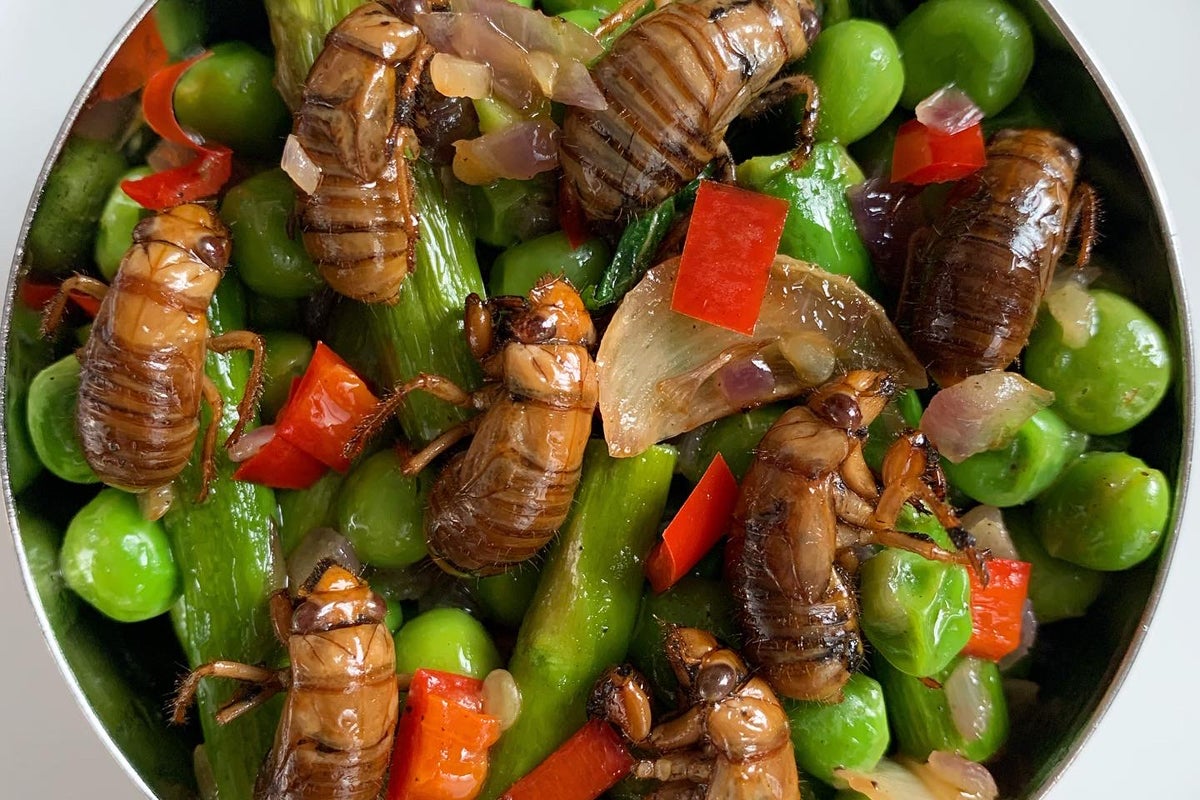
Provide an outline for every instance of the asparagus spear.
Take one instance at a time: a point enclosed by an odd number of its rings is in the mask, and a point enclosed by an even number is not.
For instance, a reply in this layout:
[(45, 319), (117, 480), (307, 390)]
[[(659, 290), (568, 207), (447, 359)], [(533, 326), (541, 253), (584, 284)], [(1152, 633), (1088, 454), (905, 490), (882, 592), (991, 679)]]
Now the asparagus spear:
[(488, 779), (481, 797), (492, 800), (532, 769), (585, 722), (585, 697), (604, 669), (623, 660), (632, 637), (642, 592), (644, 559), (656, 537), (676, 460), (675, 449), (658, 445), (633, 458), (611, 459), (603, 441), (593, 440), (588, 446), (574, 508), (551, 550), (531, 606), (524, 619), (509, 667), (523, 695), (520, 717), (492, 750)]
[(264, 0), (276, 53), (276, 85), (289, 108), (294, 111), (299, 107), (304, 83), (312, 64), (324, 46), (324, 40), (329, 30), (350, 12), (365, 2), (365, 0)]

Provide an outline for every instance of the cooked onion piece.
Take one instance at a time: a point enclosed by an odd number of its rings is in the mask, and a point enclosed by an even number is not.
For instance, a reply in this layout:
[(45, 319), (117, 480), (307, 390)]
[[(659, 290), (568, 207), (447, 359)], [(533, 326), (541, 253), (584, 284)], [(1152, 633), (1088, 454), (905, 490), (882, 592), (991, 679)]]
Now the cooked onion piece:
[(999, 508), (988, 505), (978, 505), (959, 518), (963, 529), (973, 536), (979, 548), (988, 549), (994, 557), (1015, 560), (1021, 559), (1013, 543)]
[(654, 443), (744, 408), (797, 395), (823, 382), (830, 375), (858, 368), (887, 370), (901, 386), (925, 387), (924, 371), (880, 306), (849, 279), (785, 256), (776, 257), (755, 330), (749, 337), (678, 314), (669, 306), (680, 259), (671, 259), (653, 268), (625, 297), (607, 328), (597, 356), (601, 412), (610, 453), (615, 456), (634, 456)]
[(947, 459), (958, 464), (973, 454), (998, 447), (1010, 438), (1019, 427), (1035, 413), (1053, 403), (1054, 393), (1037, 386), (1017, 373), (995, 371), (969, 377), (949, 388), (939, 391), (931, 400), (921, 419), (920, 428)]
[(947, 135), (953, 135), (961, 132), (982, 121), (984, 113), (965, 92), (952, 85), (948, 85), (930, 95), (918, 103), (915, 109), (916, 118), (927, 127)]
[(984, 766), (948, 752), (934, 751), (924, 764), (902, 757), (895, 761), (885, 758), (871, 771), (836, 770), (834, 774), (852, 789), (865, 795), (872, 800), (996, 800), (998, 789), (992, 776)]
[(1079, 349), (1088, 343), (1095, 329), (1098, 319), (1095, 298), (1087, 291), (1085, 283), (1072, 276), (1058, 277), (1052, 283), (1043, 300), (1047, 310), (1062, 329), (1063, 342), (1072, 349)]
[(459, 180), (472, 185), (486, 185), (500, 178), (529, 179), (540, 173), (557, 167), (559, 129), (552, 121), (541, 119), (517, 123), (501, 130), (473, 139), (456, 141), (453, 172)]
[(492, 72), (489, 66), (445, 53), (437, 53), (432, 58), (429, 65), (430, 78), (436, 90), (447, 97), (468, 97), (474, 99), (482, 99), (491, 93)]
[(304, 149), (295, 135), (289, 134), (286, 140), (281, 161), (281, 167), (299, 189), (307, 195), (312, 195), (319, 186), (322, 176), (321, 168), (315, 163)]

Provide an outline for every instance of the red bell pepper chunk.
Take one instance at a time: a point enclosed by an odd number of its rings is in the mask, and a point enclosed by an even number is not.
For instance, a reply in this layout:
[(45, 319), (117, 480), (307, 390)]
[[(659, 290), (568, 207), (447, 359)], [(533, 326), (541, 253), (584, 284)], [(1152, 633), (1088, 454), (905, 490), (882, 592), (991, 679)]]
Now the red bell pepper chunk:
[(256, 453), (248, 459), (240, 463), (233, 475), (234, 479), (260, 484), (279, 489), (304, 489), (316, 482), (328, 469), (325, 465), (279, 435), (275, 436)]
[(973, 633), (962, 654), (997, 661), (1017, 649), (1021, 638), (1024, 606), (1027, 598), (1031, 563), (1016, 560), (993, 558), (987, 562), (989, 579), (986, 588), (980, 584), (974, 570), (968, 570), (970, 577), (970, 601)]
[(275, 419), (277, 434), (325, 465), (343, 472), (349, 468), (350, 462), (343, 454), (344, 447), (358, 427), (373, 410), (378, 400), (358, 374), (322, 342), (318, 342), (311, 360), (292, 397)]
[(159, 70), (149, 77), (142, 94), (142, 114), (152, 129), (167, 141), (186, 146), (196, 151), (197, 157), (187, 164), (150, 175), (144, 178), (122, 182), (121, 187), (131, 199), (148, 209), (160, 210), (216, 195), (232, 175), (232, 151), (223, 145), (199, 143), (180, 126), (173, 107), (173, 96), (176, 85), (185, 71), (198, 61), (212, 55), (209, 50), (192, 58)]
[(673, 292), (671, 306), (676, 312), (747, 335), (753, 332), (766, 290), (771, 266), (777, 253), (789, 206), (788, 201), (706, 180), (699, 186)]
[(589, 721), (532, 771), (519, 779), (499, 800), (594, 800), (621, 780), (633, 767), (635, 760), (611, 724), (599, 719)]
[(918, 120), (910, 120), (900, 126), (895, 141), (891, 174), (891, 181), (921, 185), (958, 180), (975, 172), (986, 164), (986, 151), (981, 124), (976, 124), (956, 134), (946, 134), (927, 127)]
[(665, 530), (662, 539), (655, 547), (647, 560), (646, 573), (654, 592), (663, 592), (690, 571), (729, 528), (738, 493), (738, 483), (719, 452)]
[(469, 800), (479, 794), (487, 774), (489, 749), (501, 736), (499, 720), (482, 712), (482, 681), (469, 677), (419, 668), (414, 675), (403, 714), (397, 727), (386, 800)]
[(169, 56), (157, 25), (155, 15), (151, 12), (143, 18), (130, 34), (100, 77), (95, 90), (95, 99), (105, 101), (124, 97), (143, 87), (151, 76), (167, 64)]

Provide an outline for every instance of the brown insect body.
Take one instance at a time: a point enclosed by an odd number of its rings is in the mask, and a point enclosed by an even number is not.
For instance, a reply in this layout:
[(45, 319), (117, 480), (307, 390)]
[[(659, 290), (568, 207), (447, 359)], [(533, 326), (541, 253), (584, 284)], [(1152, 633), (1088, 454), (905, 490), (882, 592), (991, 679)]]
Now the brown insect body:
[(624, 33), (590, 71), (609, 105), (603, 111), (571, 107), (565, 119), (560, 157), (566, 179), (577, 193), (589, 218), (609, 221), (660, 202), (699, 174), (708, 163), (725, 151), (723, 139), (730, 124), (767, 89), (784, 66), (803, 57), (820, 24), (811, 0), (678, 0), (643, 17)]
[(424, 40), (418, 29), (402, 20), (385, 3), (369, 2), (348, 14), (327, 36), (325, 46), (309, 73), (295, 124), (295, 137), (321, 171), (321, 180), (311, 195), (300, 193), (299, 205), (304, 243), (328, 284), (343, 295), (366, 302), (396, 302), (401, 283), (413, 267), (417, 225), (412, 179), (405, 159), (404, 146), (416, 140), (397, 122), (409, 112), (404, 106), (416, 90), (419, 67)]
[(503, 297), (483, 302), (474, 294), (468, 298), (466, 330), (473, 354), (480, 358), (487, 383), (473, 395), (438, 376), (421, 375), (399, 387), (378, 407), (347, 448), (351, 453), (360, 448), (366, 437), (383, 426), (409, 392), (421, 389), (454, 404), (482, 409), (484, 413), (442, 435), (405, 465), (405, 473), (415, 474), (455, 441), (474, 433), (469, 449), (453, 457), (440, 473), (431, 492), (424, 520), (427, 542), (432, 559), (450, 573), (495, 574), (530, 558), (550, 540), (564, 521), (576, 490), (598, 396), (596, 369), (589, 351), (595, 344), (596, 331), (578, 293), (563, 279), (543, 278), (527, 298)]
[(233, 662), (218, 661), (201, 666), (184, 681), (175, 704), (175, 721), (181, 721), (202, 677), (215, 676), (257, 683), (260, 689), (247, 700), (234, 701), (219, 712), (217, 719), (224, 724), (282, 690), (288, 693), (273, 746), (256, 780), (254, 800), (374, 800), (380, 795), (388, 767), (399, 708), (393, 639), (383, 622), (387, 603), (354, 574), (331, 562), (323, 563), (291, 604), (281, 594), (275, 608), (277, 629), (288, 648), (291, 668), (280, 672)]
[(1080, 209), (1075, 181), (1081, 155), (1075, 146), (1055, 133), (1036, 130), (1002, 130), (993, 136), (987, 148), (987, 164), (980, 171), (957, 182), (940, 217), (914, 240), (896, 319), (909, 344), (941, 386), (950, 386), (973, 374), (1008, 367), (1026, 344), (1042, 299), (1067, 242), (1075, 212)]
[(863, 659), (850, 551), (853, 545), (869, 542), (903, 547), (940, 560), (976, 564), (974, 550), (953, 554), (893, 530), (901, 504), (914, 495), (931, 508), (948, 528), (957, 528), (957, 521), (946, 505), (935, 457), (919, 434), (902, 437), (889, 449), (884, 468), (885, 491), (881, 494), (861, 454), (866, 428), (879, 414), (896, 388), (888, 376), (880, 372), (854, 371), (817, 389), (804, 405), (787, 410), (760, 441), (752, 464), (741, 483), (727, 552), (729, 581), (747, 657), (778, 692), (791, 698), (825, 702), (840, 701), (843, 686)]
[(767, 680), (753, 675), (737, 653), (720, 645), (712, 635), (698, 629), (669, 626), (666, 633), (666, 653), (680, 684), (685, 707), (679, 715), (646, 730), (650, 713), (649, 696), (644, 677), (627, 666), (610, 670), (596, 686), (588, 713), (613, 721), (647, 758), (636, 763), (632, 773), (636, 778), (660, 780), (663, 785), (649, 797), (659, 800), (801, 800), (799, 781), (787, 714)]

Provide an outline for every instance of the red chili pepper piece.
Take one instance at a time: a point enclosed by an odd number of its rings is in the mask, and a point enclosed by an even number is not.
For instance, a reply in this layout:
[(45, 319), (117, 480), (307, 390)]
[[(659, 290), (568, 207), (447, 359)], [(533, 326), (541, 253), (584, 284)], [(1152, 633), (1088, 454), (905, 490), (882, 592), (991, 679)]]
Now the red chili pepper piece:
[[(60, 285), (56, 283), (45, 283), (23, 280), (20, 286), (19, 295), (22, 304), (37, 311), (42, 311), (58, 293), (60, 289)], [(91, 295), (76, 290), (70, 292), (67, 297), (92, 318), (96, 317), (102, 302)]]
[(1021, 638), (1024, 606), (1032, 567), (1030, 563), (1016, 560), (993, 558), (987, 562), (989, 581), (986, 587), (980, 584), (973, 570), (968, 570), (970, 577), (970, 601), (973, 633), (962, 654), (997, 661), (1017, 649)]
[(403, 714), (397, 727), (387, 794), (388, 800), (471, 800), (481, 791), (487, 773), (489, 748), (500, 738), (499, 720), (482, 712), (482, 681), (469, 677), (419, 668), (414, 675)]
[(142, 110), (145, 120), (158, 135), (169, 141), (191, 147), (197, 147), (198, 143), (179, 124), (173, 107), (173, 94), (178, 81), (191, 66), (211, 55), (211, 51), (206, 51), (191, 58), (159, 70), (149, 77), (142, 95)]
[(672, 309), (685, 315), (747, 335), (753, 332), (765, 293), (771, 266), (777, 253), (789, 206), (785, 200), (706, 180), (700, 183), (682, 255), (671, 305)]
[(891, 177), (892, 182), (904, 182), (920, 185), (958, 180), (977, 171), (986, 164), (986, 149), (981, 124), (976, 124), (956, 134), (945, 134), (929, 128), (917, 120), (910, 120), (900, 126), (895, 140)]
[(277, 436), (281, 436), (325, 465), (344, 472), (349, 468), (350, 462), (343, 454), (344, 447), (360, 424), (374, 408), (378, 401), (362, 379), (338, 356), (322, 342), (318, 342), (311, 360), (292, 398), (280, 412), (276, 420)]
[(306, 489), (317, 481), (327, 470), (326, 466), (277, 434), (254, 455), (239, 464), (233, 479), (256, 483), (279, 489)]
[(603, 720), (591, 720), (528, 774), (520, 778), (499, 800), (544, 800), (551, 797), (557, 800), (594, 800), (613, 786), (631, 770), (635, 760), (611, 725)]
[(663, 537), (650, 554), (646, 564), (646, 573), (654, 592), (663, 592), (687, 574), (728, 530), (738, 492), (738, 483), (722, 456), (718, 453), (663, 533)]
[(183, 166), (158, 172), (140, 179), (121, 181), (121, 188), (132, 199), (144, 208), (160, 211), (215, 195), (229, 179), (232, 172), (232, 150), (222, 145), (198, 147), (199, 154), (195, 160)]
[(169, 55), (157, 27), (155, 15), (151, 12), (141, 20), (121, 46), (102, 74), (96, 86), (94, 98), (101, 101), (114, 100), (130, 94), (144, 86), (152, 75), (167, 65)]

